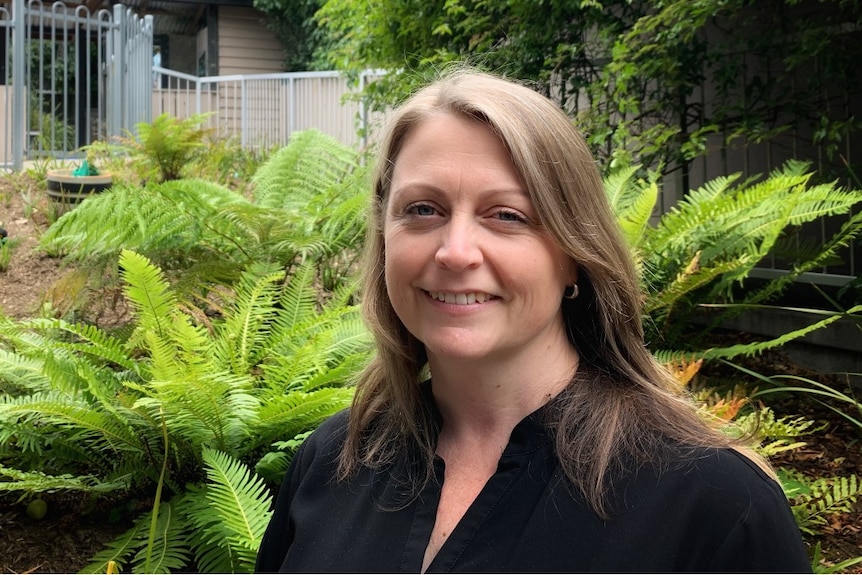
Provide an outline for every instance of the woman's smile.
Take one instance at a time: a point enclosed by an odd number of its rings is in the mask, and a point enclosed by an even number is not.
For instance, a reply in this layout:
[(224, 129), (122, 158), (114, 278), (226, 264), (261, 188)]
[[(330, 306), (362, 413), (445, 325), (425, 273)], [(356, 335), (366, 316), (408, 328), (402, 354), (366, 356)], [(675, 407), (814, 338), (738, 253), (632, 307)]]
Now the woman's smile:
[(440, 291), (427, 291), (428, 295), (435, 300), (449, 304), (459, 305), (462, 306), (476, 304), (481, 304), (496, 298), (493, 295), (481, 292), (451, 293)]

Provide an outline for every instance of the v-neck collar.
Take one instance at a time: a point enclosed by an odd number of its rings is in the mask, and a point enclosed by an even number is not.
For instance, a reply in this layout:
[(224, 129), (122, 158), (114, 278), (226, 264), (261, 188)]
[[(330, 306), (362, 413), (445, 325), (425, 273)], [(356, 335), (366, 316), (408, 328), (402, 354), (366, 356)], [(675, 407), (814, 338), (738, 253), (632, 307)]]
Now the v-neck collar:
[[(544, 469), (543, 465), (533, 466), (532, 462), (536, 456), (546, 457), (552, 448), (551, 434), (543, 423), (548, 408), (546, 404), (525, 417), (513, 428), (508, 442), (500, 458), (497, 468), (441, 547), (426, 572), (450, 572), (458, 565), (458, 561), (492, 512), (504, 499), (514, 483), (523, 474), (532, 470)], [(401, 564), (402, 569), (406, 572), (418, 572), (421, 568), (422, 560), (435, 523), (445, 475), (445, 462), (439, 457), (435, 457), (433, 476), (416, 498), (413, 517)], [(422, 396), (434, 426), (434, 440), (443, 426), (443, 420), (432, 394), (431, 380), (422, 383)], [(545, 482), (548, 478), (536, 478)]]

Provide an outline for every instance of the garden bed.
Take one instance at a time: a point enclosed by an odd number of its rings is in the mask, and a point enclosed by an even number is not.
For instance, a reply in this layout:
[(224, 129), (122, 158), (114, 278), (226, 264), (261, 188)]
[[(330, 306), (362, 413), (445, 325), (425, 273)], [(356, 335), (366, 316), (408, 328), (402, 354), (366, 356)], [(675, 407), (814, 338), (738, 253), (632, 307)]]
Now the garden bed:
[[(126, 529), (128, 525), (111, 520), (110, 509), (91, 509), (84, 500), (48, 495), (48, 514), (39, 521), (27, 516), (24, 505), (8, 498), (0, 501), (0, 570), (6, 573), (42, 572), (47, 573), (67, 573), (79, 570), (95, 552)], [(51, 221), (50, 205), (44, 193), (37, 190), (34, 182), (23, 176), (0, 178), (0, 225), (8, 231), (12, 254), (6, 271), (0, 271), (0, 309), (5, 315), (15, 318), (33, 317), (47, 298), (55, 310), (62, 307), (63, 298), (76, 295), (52, 289), (56, 281), (73, 270), (59, 260), (48, 257), (38, 250), (38, 238)], [(825, 429), (805, 438), (806, 446), (773, 460), (776, 464), (793, 468), (811, 477), (859, 474), (862, 466), (862, 431), (831, 411), (799, 396), (774, 399), (770, 404), (781, 415), (804, 416), (824, 423)], [(818, 537), (809, 539), (821, 541), (824, 556), (834, 561), (862, 555), (862, 504), (858, 504), (854, 512), (831, 515)], [(748, 361), (749, 367), (765, 374), (793, 374), (821, 377), (790, 361), (781, 352), (772, 352)], [(116, 299), (102, 298), (108, 305), (97, 311), (97, 317), (89, 318), (102, 324), (123, 321), (128, 311)], [(736, 372), (718, 373), (718, 367), (706, 367), (704, 374), (739, 378)], [(862, 573), (862, 565), (856, 565), (850, 572)], [(25, 197), (38, 198), (28, 206)]]

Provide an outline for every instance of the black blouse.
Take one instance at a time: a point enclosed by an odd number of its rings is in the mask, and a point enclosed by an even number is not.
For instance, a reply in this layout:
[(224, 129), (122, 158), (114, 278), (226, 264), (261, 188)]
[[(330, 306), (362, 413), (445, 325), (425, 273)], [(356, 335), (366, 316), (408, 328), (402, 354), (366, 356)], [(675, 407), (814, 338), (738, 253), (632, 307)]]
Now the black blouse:
[[(615, 482), (612, 513), (606, 521), (597, 516), (571, 487), (557, 462), (549, 434), (535, 413), (516, 425), (496, 471), (438, 552), (427, 572), (811, 572), (810, 560), (781, 487), (747, 459), (728, 449), (699, 449), (655, 469), (642, 467)], [(329, 419), (307, 439), (295, 456), (278, 495), (273, 516), (258, 553), (257, 572), (351, 572), (356, 573), (419, 572), (435, 520), (445, 469), (438, 457), (433, 480), (416, 497), (404, 498), (406, 469), (395, 466), (382, 470), (362, 469), (347, 482), (335, 482), (336, 460), (346, 432), (347, 414), (343, 412)]]

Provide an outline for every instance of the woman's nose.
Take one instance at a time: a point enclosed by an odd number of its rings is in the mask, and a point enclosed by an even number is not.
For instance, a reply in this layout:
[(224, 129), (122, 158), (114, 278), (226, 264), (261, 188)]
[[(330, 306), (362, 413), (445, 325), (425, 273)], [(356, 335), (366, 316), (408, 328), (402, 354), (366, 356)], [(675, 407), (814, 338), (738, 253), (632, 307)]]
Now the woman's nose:
[(483, 254), (479, 242), (479, 234), (472, 223), (458, 218), (453, 218), (442, 230), (440, 241), (435, 257), (437, 264), (445, 268), (455, 271), (476, 267), (483, 262)]

